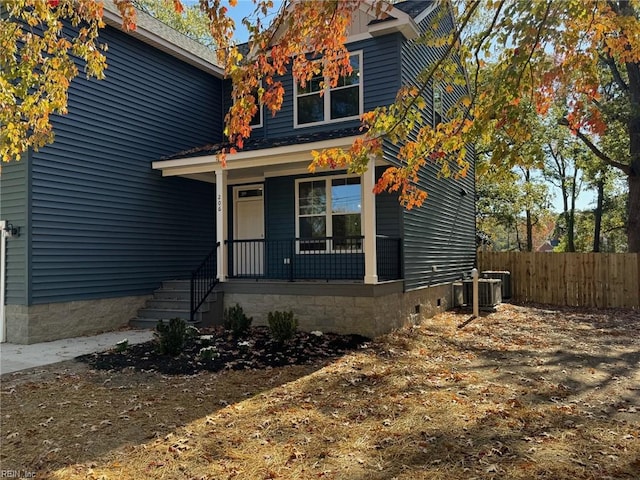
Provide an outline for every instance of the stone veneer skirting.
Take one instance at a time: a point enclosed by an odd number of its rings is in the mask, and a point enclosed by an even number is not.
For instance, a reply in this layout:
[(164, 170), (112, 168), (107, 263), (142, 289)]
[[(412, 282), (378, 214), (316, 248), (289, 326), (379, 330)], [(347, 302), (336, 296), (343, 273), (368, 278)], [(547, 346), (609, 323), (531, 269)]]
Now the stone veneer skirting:
[(248, 316), (253, 316), (253, 325), (266, 325), (268, 312), (277, 310), (282, 311), (293, 311), (299, 322), (299, 329), (306, 331), (318, 331), (345, 334), (355, 333), (372, 338), (407, 324), (414, 324), (452, 306), (452, 284), (446, 284), (429, 287), (403, 293), (401, 282), (373, 285), (351, 284), (332, 284), (277, 283), (247, 282), (234, 282), (224, 283), (224, 308), (239, 304)]
[(80, 336), (90, 335), (115, 330), (127, 325), (130, 319), (136, 316), (138, 309), (142, 308), (150, 296), (146, 295), (57, 303), (27, 306), (21, 305), (5, 305), (5, 314), (7, 329), (7, 334), (6, 338), (8, 342), (20, 344), (30, 344)]

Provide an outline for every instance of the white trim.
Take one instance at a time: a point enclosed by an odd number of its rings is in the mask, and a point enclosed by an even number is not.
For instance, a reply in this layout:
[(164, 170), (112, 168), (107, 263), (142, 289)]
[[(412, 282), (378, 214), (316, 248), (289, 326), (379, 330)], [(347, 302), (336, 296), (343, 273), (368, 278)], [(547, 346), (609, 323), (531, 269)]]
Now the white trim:
[(367, 169), (362, 175), (361, 183), (362, 185), (363, 198), (361, 218), (361, 223), (364, 236), (363, 245), (365, 253), (365, 267), (364, 284), (374, 284), (378, 283), (377, 267), (376, 222), (376, 202), (373, 190), (375, 183), (375, 158), (370, 157)]
[[(360, 235), (363, 235), (362, 229), (363, 203), (363, 193), (362, 176), (351, 174), (340, 174), (338, 175), (330, 175), (319, 177), (310, 177), (295, 179), (294, 185), (295, 191), (294, 199), (295, 203), (295, 232), (296, 238), (300, 238), (300, 228), (299, 221), (300, 217), (299, 190), (300, 183), (318, 182), (323, 181), (325, 185), (326, 202), (324, 215), (326, 220), (325, 227), (325, 237), (333, 237), (332, 224), (331, 220), (333, 216), (332, 209), (331, 181), (336, 179), (349, 178), (360, 178)], [(362, 253), (362, 248), (350, 250), (332, 249), (327, 239), (324, 253)], [(319, 253), (323, 251), (316, 251), (307, 252), (300, 249), (299, 242), (296, 242), (296, 254)], [(323, 216), (321, 214), (307, 216)], [(306, 218), (306, 215), (301, 218)]]
[(217, 274), (219, 282), (225, 282), (228, 275), (228, 263), (227, 246), (225, 242), (228, 238), (227, 203), (227, 171), (216, 171), (216, 178), (216, 240), (219, 245), (217, 249)]
[(429, 15), (439, 7), (441, 2), (439, 1), (434, 1), (431, 6), (431, 7), (424, 10), (423, 12), (413, 19), (416, 24), (420, 23)]
[[(293, 128), (303, 128), (321, 125), (325, 125), (359, 119), (363, 113), (364, 109), (364, 68), (364, 55), (363, 50), (349, 51), (349, 58), (358, 57), (358, 80), (359, 97), (358, 114), (348, 117), (344, 117), (333, 119), (330, 118), (331, 112), (331, 93), (343, 89), (355, 87), (355, 84), (341, 87), (336, 87), (332, 88), (325, 86), (321, 98), (323, 101), (324, 120), (315, 122), (300, 124), (298, 121), (298, 82), (293, 81)], [(300, 96), (310, 96), (314, 93), (302, 94)]]

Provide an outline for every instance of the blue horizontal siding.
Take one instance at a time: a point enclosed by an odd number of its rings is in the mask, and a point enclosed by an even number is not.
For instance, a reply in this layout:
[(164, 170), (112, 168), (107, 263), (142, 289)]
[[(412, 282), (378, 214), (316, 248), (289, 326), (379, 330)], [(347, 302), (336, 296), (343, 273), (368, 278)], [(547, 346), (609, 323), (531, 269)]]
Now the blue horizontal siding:
[(31, 304), (148, 294), (165, 279), (186, 278), (215, 244), (215, 185), (182, 178), (165, 178), (151, 168), (151, 162), (169, 154), (198, 145), (220, 141), (222, 137), (222, 81), (114, 29), (107, 28), (101, 36), (108, 45), (106, 79), (101, 81), (76, 78), (69, 89), (69, 115), (54, 118), (55, 142), (34, 154), (32, 171), (31, 226)]
[[(421, 207), (405, 211), (403, 216), (405, 289), (410, 290), (435, 284), (453, 281), (470, 271), (475, 262), (475, 184), (472, 152), (467, 159), (473, 164), (466, 178), (458, 180), (438, 178), (439, 169), (435, 165), (429, 164), (419, 172), (419, 187), (428, 192), (428, 198)], [(413, 42), (405, 42), (402, 49), (402, 84), (416, 84), (417, 75), (428, 65), (436, 61), (438, 57), (438, 49)], [(443, 96), (444, 107), (446, 111), (466, 90), (462, 87), (455, 87), (454, 92)], [(448, 14), (438, 20), (440, 30), (444, 33), (453, 27), (452, 18)], [(424, 111), (424, 121), (432, 122), (432, 112), (431, 91), (428, 91), (427, 107)], [(426, 18), (420, 26), (423, 32), (440, 12), (436, 11)], [(397, 147), (386, 143), (386, 154), (391, 161), (397, 153)], [(466, 196), (461, 195), (462, 188), (467, 192)]]
[(28, 296), (28, 256), (29, 236), (28, 199), (29, 171), (29, 159), (26, 155), (19, 161), (12, 161), (2, 165), (2, 172), (0, 176), (0, 220), (4, 220), (10, 223), (15, 227), (20, 229), (20, 236), (6, 239), (6, 304), (26, 304)]

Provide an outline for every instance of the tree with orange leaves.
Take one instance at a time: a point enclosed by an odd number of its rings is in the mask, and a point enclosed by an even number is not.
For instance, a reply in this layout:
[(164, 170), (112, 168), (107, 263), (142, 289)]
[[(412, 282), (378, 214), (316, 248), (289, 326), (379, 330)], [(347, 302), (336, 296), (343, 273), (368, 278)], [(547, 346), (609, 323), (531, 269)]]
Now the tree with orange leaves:
[[(438, 0), (457, 13), (456, 29), (444, 32), (436, 25), (419, 40), (440, 49), (440, 60), (426, 67), (415, 84), (404, 86), (394, 103), (363, 115), (364, 137), (347, 150), (316, 152), (313, 166), (329, 165), (362, 172), (371, 156), (379, 153), (383, 142), (400, 143), (397, 165), (386, 170), (375, 190), (400, 191), (400, 199), (407, 208), (422, 204), (427, 195), (416, 186), (417, 173), (428, 164), (438, 165), (442, 176), (465, 176), (468, 170), (468, 145), (500, 131), (493, 155), (493, 166), (510, 167), (514, 163), (513, 146), (532, 139), (522, 105), (534, 105), (540, 115), (549, 115), (549, 106), (562, 100), (565, 114), (557, 119), (560, 128), (567, 128), (601, 160), (627, 174), (629, 197), (627, 230), (629, 251), (640, 252), (640, 0), (547, 0), (536, 2), (517, 0)], [(233, 83), (233, 104), (226, 118), (226, 134), (238, 150), (250, 133), (250, 123), (260, 101), (275, 114), (281, 107), (285, 92), (278, 78), (289, 70), (301, 86), (322, 71), (327, 82), (333, 85), (351, 69), (345, 44), (352, 13), (364, 3), (382, 17), (389, 5), (383, 0), (285, 1), (274, 23), (263, 22), (273, 5), (271, 0), (253, 0), (257, 16), (246, 23), (250, 33), (247, 56), (233, 42), (234, 22), (222, 0), (199, 0), (200, 8), (208, 17), (221, 62)], [(102, 76), (105, 65), (97, 35), (102, 25), (100, 2), (93, 0), (16, 0), (7, 6), (9, 15), (0, 28), (0, 135), (2, 160), (19, 157), (26, 148), (38, 148), (53, 139), (48, 115), (66, 111), (66, 85), (77, 73), (70, 55), (86, 59), (88, 75)], [(461, 97), (447, 115), (447, 120), (434, 128), (422, 119), (422, 109), (430, 84), (443, 80), (450, 86), (469, 80), (473, 94)], [(613, 118), (627, 126), (629, 155), (614, 155), (600, 146)], [(125, 28), (135, 28), (135, 12), (129, 0), (113, 0), (123, 14)], [(61, 18), (82, 26), (74, 38), (62, 35)], [(180, 0), (171, 0), (178, 11), (183, 8)], [(468, 65), (468, 77), (460, 65)], [(237, 0), (228, 0), (231, 9)]]

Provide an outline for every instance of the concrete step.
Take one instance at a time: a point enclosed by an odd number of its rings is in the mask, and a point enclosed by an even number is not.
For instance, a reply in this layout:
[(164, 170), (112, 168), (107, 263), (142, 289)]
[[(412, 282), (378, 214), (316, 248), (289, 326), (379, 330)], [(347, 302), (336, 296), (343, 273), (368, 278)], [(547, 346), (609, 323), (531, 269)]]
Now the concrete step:
[[(189, 312), (191, 308), (191, 304), (190, 300), (170, 299), (154, 297), (146, 302), (145, 308), (160, 309), (179, 310), (183, 310)], [(209, 305), (207, 301), (200, 307), (199, 311), (203, 311), (205, 312), (209, 310)]]
[(190, 301), (190, 290), (163, 289), (157, 289), (153, 294), (153, 299), (164, 300)]
[[(155, 329), (160, 319), (156, 319), (142, 318), (137, 317), (130, 320), (129, 324), (131, 327), (143, 329)], [(200, 322), (199, 321), (191, 322), (186, 320), (187, 325), (192, 325), (197, 327)], [(170, 319), (161, 319), (166, 323), (168, 323)]]
[(138, 318), (161, 319), (169, 319), (178, 317), (187, 320), (190, 316), (190, 309), (176, 309), (154, 308), (150, 308), (146, 307), (138, 310)]
[(162, 282), (161, 289), (172, 290), (190, 290), (190, 284), (191, 286), (190, 280), (167, 280)]

